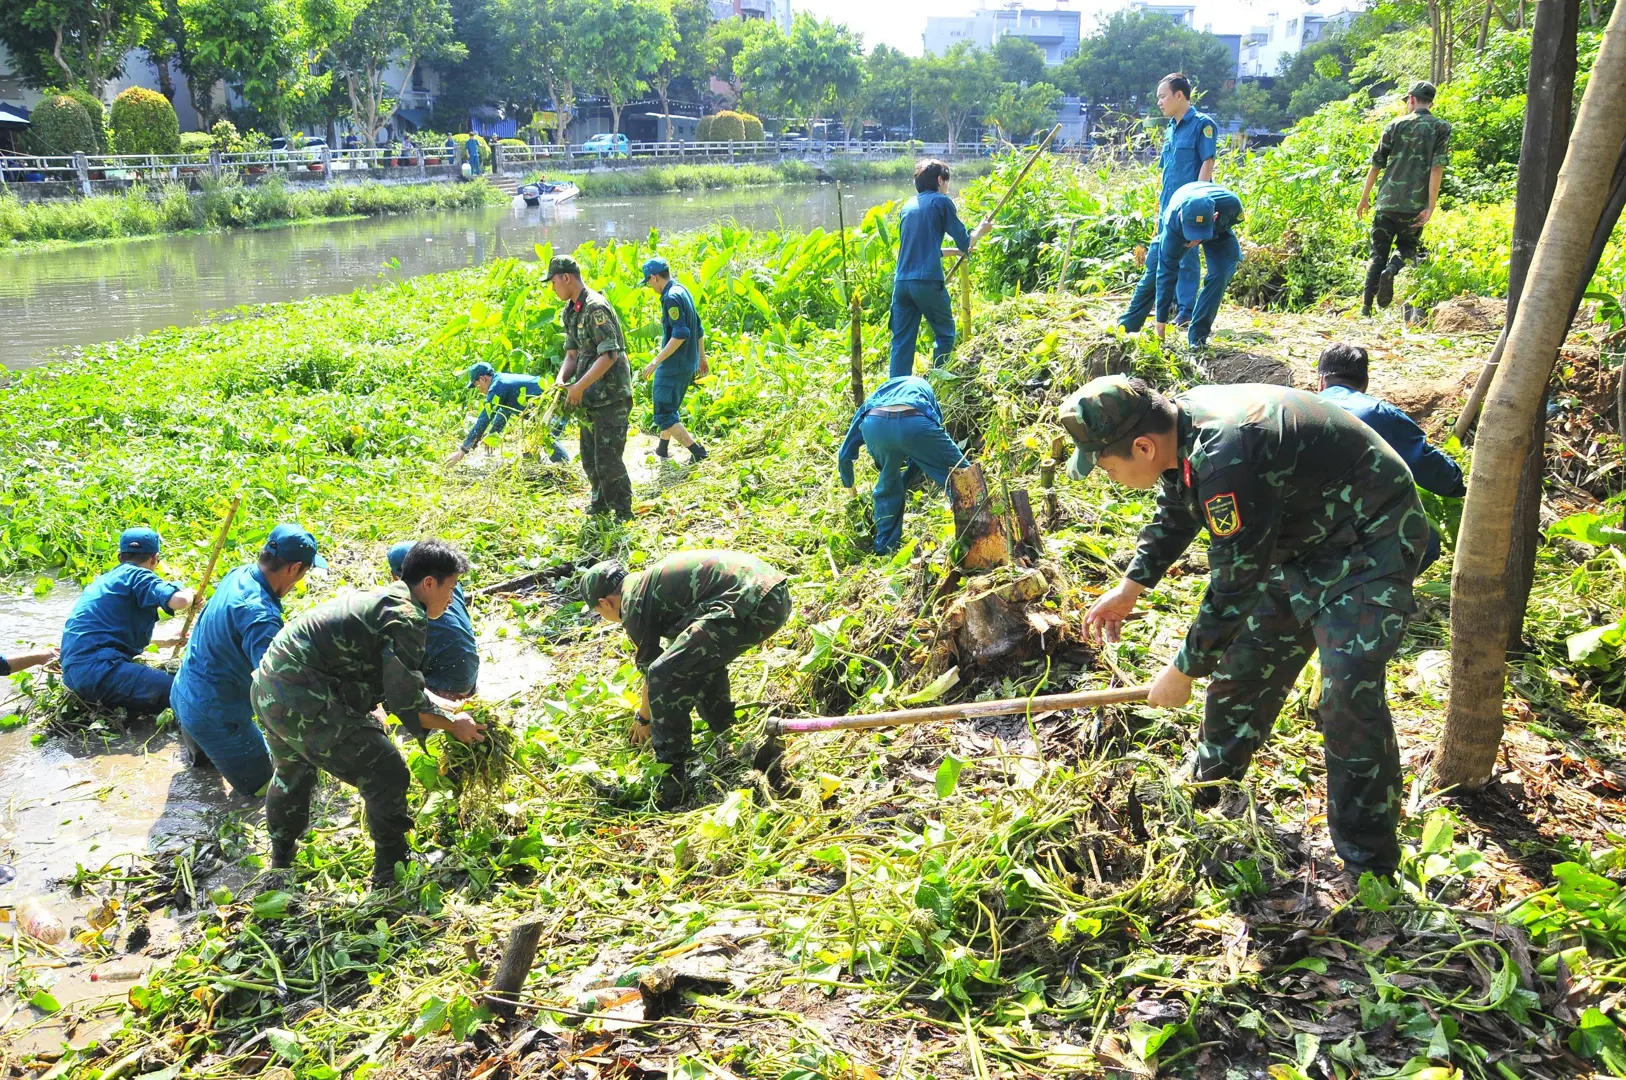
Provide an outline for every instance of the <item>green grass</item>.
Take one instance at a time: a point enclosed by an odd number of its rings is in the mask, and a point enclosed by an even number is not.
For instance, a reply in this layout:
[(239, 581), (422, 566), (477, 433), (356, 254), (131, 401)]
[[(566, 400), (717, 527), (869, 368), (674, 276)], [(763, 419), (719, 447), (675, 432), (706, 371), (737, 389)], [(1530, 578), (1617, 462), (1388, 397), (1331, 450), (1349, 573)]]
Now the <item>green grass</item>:
[[(196, 572), (227, 499), (246, 493), (227, 558), (250, 556), (274, 522), (300, 519), (316, 530), (336, 569), (289, 599), (295, 612), (339, 587), (380, 582), (386, 545), (403, 535), (441, 534), (470, 552), (474, 587), (553, 567), (555, 586), (529, 596), (478, 600), (477, 618), (533, 645), (543, 684), (486, 714), (515, 728), (518, 766), (478, 800), (454, 789), (431, 751), (408, 748), (419, 846), (439, 859), (414, 868), (394, 904), (362, 898), (371, 850), (346, 788), (321, 805), (292, 891), (234, 897), (194, 882), (187, 859), (83, 869), (75, 884), (127, 906), (201, 906), (182, 952), (112, 1005), (124, 1028), (63, 1060), (64, 1074), (242, 1076), (274, 1065), (306, 1078), (373, 1071), (472, 1073), (512, 1039), (480, 1008), (481, 984), (515, 921), (544, 920), (540, 959), (524, 991), (523, 1023), (585, 1028), (569, 1050), (549, 1036), (521, 1066), (541, 1072), (604, 1040), (629, 1058), (670, 1057), (682, 1077), (1067, 1076), (1102, 1072), (1309, 1075), (1388, 1075), (1449, 1060), (1465, 1080), (1511, 1080), (1496, 1062), (1559, 1073), (1569, 1051), (1608, 1064), (1620, 1037), (1605, 1012), (1575, 1022), (1545, 1013), (1563, 977), (1541, 961), (1580, 940), (1565, 964), (1587, 974), (1576, 1011), (1603, 1001), (1626, 967), (1619, 809), (1586, 795), (1584, 761), (1622, 756), (1617, 682), (1560, 674), (1564, 635), (1620, 610), (1623, 587), (1608, 543), (1582, 560), (1549, 544), (1538, 567), (1536, 652), (1516, 670), (1519, 697), (1540, 713), (1509, 740), (1510, 759), (1542, 779), (1557, 817), (1511, 842), (1430, 793), (1411, 769), (1403, 881), (1334, 906), (1319, 889), (1326, 851), (1320, 736), (1309, 708), (1310, 673), (1296, 686), (1236, 813), (1198, 813), (1175, 776), (1199, 712), (1142, 708), (810, 738), (792, 746), (793, 791), (775, 790), (709, 736), (699, 738), (701, 806), (676, 815), (652, 812), (653, 762), (624, 739), (639, 687), (624, 634), (581, 612), (568, 569), (613, 554), (636, 566), (683, 547), (726, 546), (754, 552), (791, 573), (796, 611), (785, 630), (733, 668), (743, 741), (768, 717), (894, 706), (933, 683), (942, 608), (931, 601), (954, 545), (953, 521), (937, 495), (913, 496), (902, 551), (890, 560), (866, 555), (853, 528), (857, 505), (835, 478), (834, 453), (850, 416), (841, 240), (833, 234), (752, 233), (725, 223), (693, 236), (580, 248), (577, 257), (629, 327), (635, 368), (653, 351), (657, 309), (636, 270), (653, 249), (670, 259), (706, 317), (712, 375), (693, 389), (684, 417), (714, 455), (694, 471), (642, 463), (631, 524), (585, 522), (581, 474), (517, 459), (541, 434), (518, 421), (501, 442), (508, 459), (439, 471), (474, 408), (461, 373), (476, 359), (550, 375), (561, 350), (557, 303), (536, 265), (509, 262), (244, 313), (237, 320), (95, 347), (63, 366), (22, 375), (0, 399), (0, 556), (7, 569), (97, 573), (124, 523), (156, 524), (178, 572)], [(974, 333), (939, 386), (951, 430), (976, 437), (993, 490), (1034, 486), (1058, 401), (1099, 365), (1117, 363), (1173, 389), (1195, 376), (1149, 340), (1102, 331), (1110, 300), (981, 297)], [(945, 701), (1146, 681), (1175, 649), (1202, 590), (1202, 574), (1183, 571), (1147, 597), (1148, 618), (1108, 651), (1079, 648), (972, 674)], [(1096, 477), (1059, 486), (1062, 521), (1046, 535), (1055, 609), (1071, 618), (1117, 575), (1154, 500)], [(1407, 751), (1434, 738), (1441, 692), (1414, 677), (1419, 654), (1450, 646), (1440, 595), (1450, 560), (1431, 571), (1392, 684)], [(883, 378), (895, 215), (878, 208), (848, 238), (847, 267), (864, 303), (868, 385)], [(661, 966), (682, 976), (669, 1005), (686, 1025), (618, 1033), (591, 1016)], [(1231, 311), (1221, 318), (1285, 361), (1338, 324)], [(226, 857), (252, 872), (265, 849), (258, 826), (233, 818), (220, 837)], [(1452, 347), (1411, 331), (1384, 340), (1414, 357)], [(1542, 866), (1562, 857), (1578, 867), (1566, 892)], [(633, 419), (648, 427), (647, 385), (640, 383)], [(39, 987), (21, 978), (8, 988), (26, 1002)]]
[(169, 184), (133, 188), (120, 195), (99, 195), (81, 199), (24, 203), (9, 193), (0, 193), (0, 251), (52, 242), (75, 242), (138, 237), (193, 230), (244, 227), (279, 223), (501, 204), (507, 197), (486, 183), (389, 185), (373, 182), (317, 188), (291, 187), (274, 179), (252, 186), (229, 181), (207, 183), (201, 193), (191, 194), (181, 185)]
[[(915, 158), (898, 158), (882, 160), (837, 160), (819, 167), (797, 160), (763, 164), (687, 164), (641, 168), (557, 173), (545, 172), (552, 179), (569, 178), (581, 188), (583, 198), (667, 193), (817, 182), (820, 173), (847, 183), (908, 180), (913, 174)], [(986, 173), (991, 165), (985, 158), (954, 165), (957, 174), (968, 178)]]

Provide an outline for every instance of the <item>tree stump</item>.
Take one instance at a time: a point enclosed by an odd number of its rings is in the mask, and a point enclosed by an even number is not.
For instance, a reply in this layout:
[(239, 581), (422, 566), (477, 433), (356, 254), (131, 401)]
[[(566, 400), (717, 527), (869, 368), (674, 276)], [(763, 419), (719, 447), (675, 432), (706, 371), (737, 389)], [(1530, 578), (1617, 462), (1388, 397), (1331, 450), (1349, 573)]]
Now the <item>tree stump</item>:
[(501, 965), (491, 982), (483, 1002), (494, 1014), (510, 1018), (515, 1011), (514, 997), (522, 987), (533, 965), (543, 928), (541, 920), (522, 924), (511, 929), (504, 948)]
[(956, 528), (956, 545), (963, 552), (958, 561), (959, 568), (966, 571), (987, 570), (1010, 563), (1011, 544), (1002, 512), (996, 512), (980, 464), (954, 469), (949, 475), (948, 492)]

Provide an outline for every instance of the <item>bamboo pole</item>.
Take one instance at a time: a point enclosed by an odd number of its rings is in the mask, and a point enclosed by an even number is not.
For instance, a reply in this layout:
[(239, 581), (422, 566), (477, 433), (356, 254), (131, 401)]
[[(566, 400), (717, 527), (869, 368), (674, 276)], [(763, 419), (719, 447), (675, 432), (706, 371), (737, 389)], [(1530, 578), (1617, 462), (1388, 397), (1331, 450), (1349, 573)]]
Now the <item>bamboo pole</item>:
[(844, 217), (844, 202), (839, 179), (836, 183), (836, 192), (838, 204), (838, 223), (840, 231), (843, 285), (848, 297), (850, 312), (850, 384), (854, 407), (861, 407), (865, 398), (863, 373), (862, 316), (861, 302), (851, 287), (848, 266), (847, 241)]
[[(1029, 172), (1040, 156), (1048, 147), (1062, 126), (1058, 122), (1029, 157), (1016, 179), (988, 216), (989, 221), (995, 218), (1014, 194), (1020, 187)], [(946, 276), (946, 280), (951, 281), (966, 259), (964, 255), (953, 265)]]
[(770, 736), (902, 726), (939, 721), (1056, 711), (1144, 701), (1149, 691), (1148, 685), (1062, 694), (993, 700), (888, 712), (802, 719), (769, 719), (767, 729)]
[(221, 526), (216, 538), (207, 564), (195, 593), (193, 602), (189, 610), (180, 636), (171, 654), (171, 660), (180, 655), (188, 639), (197, 614), (203, 604), (205, 593), (212, 579), (219, 558), (235, 516), (243, 500), (243, 495), (238, 495), (234, 500)]

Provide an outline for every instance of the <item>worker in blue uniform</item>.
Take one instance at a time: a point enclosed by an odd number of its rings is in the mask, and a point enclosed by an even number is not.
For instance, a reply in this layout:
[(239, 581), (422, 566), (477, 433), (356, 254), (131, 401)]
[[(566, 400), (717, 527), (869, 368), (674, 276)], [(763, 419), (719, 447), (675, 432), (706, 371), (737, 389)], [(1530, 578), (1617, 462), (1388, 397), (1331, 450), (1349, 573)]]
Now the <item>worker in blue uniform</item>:
[(963, 256), (992, 229), (992, 221), (984, 220), (969, 236), (948, 193), (951, 169), (941, 161), (929, 159), (918, 162), (914, 176), (917, 194), (903, 205), (899, 227), (900, 246), (894, 277), (890, 322), (891, 340), (890, 378), (912, 375), (922, 317), (930, 325), (935, 336), (933, 367), (942, 364), (953, 349), (956, 331), (942, 264), (944, 253), (942, 246), (945, 235), (955, 240), (957, 251)]
[(274, 774), (265, 740), (254, 720), (250, 689), (253, 672), (284, 622), (282, 601), (311, 569), (327, 566), (311, 533), (296, 524), (280, 524), (270, 532), (256, 561), (237, 567), (223, 577), (198, 618), (171, 691), (170, 702), (195, 767), (213, 764), (238, 794), (248, 796), (258, 793)]
[(1243, 257), (1233, 228), (1242, 218), (1242, 205), (1236, 194), (1217, 184), (1200, 181), (1183, 186), (1174, 193), (1163, 216), (1156, 267), (1155, 317), (1157, 337), (1162, 338), (1176, 303), (1176, 282), (1183, 253), (1200, 245), (1203, 250), (1205, 270), (1188, 329), (1188, 344), (1194, 349), (1206, 349), (1220, 303)]
[[(480, 663), (478, 649), (465, 594), (460, 583), (454, 586), (450, 603), (440, 616), (428, 620), (422, 673), (427, 689), (439, 697), (454, 700), (469, 698), (476, 688)], [(389, 548), (387, 557), (392, 577), (397, 580), (401, 578), (407, 555), (414, 545), (413, 541), (403, 541)]]
[(148, 527), (125, 529), (119, 540), (119, 566), (95, 579), (78, 598), (64, 626), (60, 658), (64, 686), (90, 704), (154, 714), (168, 708), (173, 675), (135, 660), (149, 645), (160, 609), (176, 612), (188, 609), (196, 599), (193, 591), (177, 583), (164, 581), (156, 572), (161, 544), (160, 534)]
[(706, 374), (704, 330), (689, 290), (673, 280), (668, 262), (656, 256), (648, 260), (642, 267), (645, 285), (660, 297), (662, 336), (662, 347), (641, 374), (652, 381), (653, 420), (659, 439), (655, 453), (664, 460), (669, 457), (671, 440), (690, 451), (690, 464), (696, 464), (710, 455), (681, 422), (680, 408), (686, 392), (693, 380)]
[[(1158, 226), (1175, 192), (1188, 183), (1212, 180), (1217, 149), (1217, 133), (1214, 119), (1191, 104), (1191, 81), (1179, 72), (1165, 76), (1157, 88), (1157, 103), (1169, 121), (1160, 154), (1161, 183)], [(1159, 244), (1156, 236), (1147, 251), (1145, 268), (1119, 325), (1138, 333), (1153, 308), (1158, 261)], [(1176, 323), (1183, 326), (1190, 321), (1198, 292), (1201, 268), (1197, 250), (1193, 247), (1183, 253), (1176, 282)]]
[(915, 375), (889, 378), (869, 396), (855, 414), (838, 455), (838, 468), (843, 486), (854, 487), (854, 466), (861, 446), (867, 446), (879, 473), (874, 489), (875, 553), (892, 554), (900, 545), (909, 473), (922, 470), (943, 490), (950, 471), (967, 463), (963, 452), (943, 428), (940, 406), (929, 382)]
[[(1426, 434), (1406, 413), (1389, 403), (1366, 392), (1369, 381), (1369, 357), (1366, 348), (1346, 343), (1336, 343), (1324, 350), (1319, 359), (1320, 395), (1352, 414), (1380, 435), (1407, 465), (1417, 486), (1438, 496), (1449, 498), (1463, 498), (1467, 490), (1461, 467), (1446, 453), (1429, 443)], [(1421, 569), (1425, 569), (1440, 557), (1441, 537), (1431, 521), (1430, 534)]]
[[(485, 397), (479, 414), (460, 447), (445, 463), (449, 466), (457, 464), (488, 435), (497, 436), (504, 430), (509, 418), (519, 414), (530, 404), (541, 399), (545, 389), (537, 376), (512, 373), (498, 373), (490, 363), (480, 362), (472, 366), (468, 373), (469, 385)], [(552, 440), (551, 460), (556, 463), (568, 462), (569, 456), (555, 438), (564, 425), (563, 415), (556, 415), (548, 433)]]

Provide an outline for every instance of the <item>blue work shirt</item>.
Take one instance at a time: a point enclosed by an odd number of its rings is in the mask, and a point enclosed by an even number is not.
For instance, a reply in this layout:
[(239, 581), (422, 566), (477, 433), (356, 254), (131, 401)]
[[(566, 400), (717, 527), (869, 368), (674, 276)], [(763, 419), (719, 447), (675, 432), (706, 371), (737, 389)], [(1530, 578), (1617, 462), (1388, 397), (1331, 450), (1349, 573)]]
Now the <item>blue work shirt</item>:
[(60, 662), (64, 670), (82, 663), (131, 660), (145, 650), (151, 640), (159, 612), (182, 587), (178, 584), (163, 581), (154, 571), (129, 563), (124, 563), (94, 580), (78, 598), (64, 626)]
[(1467, 491), (1461, 468), (1449, 455), (1429, 443), (1423, 430), (1401, 410), (1388, 402), (1348, 387), (1333, 385), (1321, 390), (1320, 396), (1333, 402), (1359, 419), (1382, 437), (1410, 468), (1415, 482), (1421, 488), (1443, 497), (1464, 497)]
[(1189, 108), (1181, 120), (1169, 119), (1160, 157), (1161, 176), (1160, 213), (1165, 210), (1175, 191), (1184, 185), (1199, 181), (1202, 164), (1216, 156), (1217, 144), (1216, 127), (1213, 118), (1193, 108)]
[(488, 431), (495, 436), (504, 430), (509, 415), (519, 413), (530, 402), (539, 398), (543, 392), (542, 382), (537, 376), (505, 373), (500, 373), (493, 377), (480, 413), (463, 443), (464, 451), (473, 449)]
[(451, 602), (441, 617), (427, 621), (426, 645), (422, 673), (429, 689), (465, 694), (473, 690), (478, 679), (479, 658), (475, 635), (462, 586), (457, 584)]
[(944, 282), (941, 251), (944, 234), (951, 236), (962, 253), (968, 252), (970, 245), (969, 234), (960, 219), (952, 199), (938, 192), (922, 192), (909, 200), (903, 205), (899, 230), (900, 244), (895, 274), (895, 281), (917, 281)]
[(891, 378), (881, 384), (865, 401), (854, 415), (845, 439), (838, 453), (838, 467), (843, 484), (851, 487), (854, 483), (854, 466), (863, 445), (862, 423), (869, 412), (877, 408), (892, 406), (910, 406), (940, 426), (942, 422), (941, 410), (930, 383), (919, 376), (908, 375)]
[(670, 279), (661, 293), (662, 347), (674, 339), (680, 339), (684, 342), (663, 364), (669, 363), (698, 368), (699, 343), (704, 336), (704, 331), (691, 295), (686, 288)]
[(281, 600), (273, 593), (260, 567), (252, 562), (233, 569), (221, 581), (197, 619), (171, 692), (171, 704), (189, 720), (247, 721), (254, 715), (250, 699), (250, 680), (266, 650), (284, 623)]
[(1158, 314), (1159, 321), (1167, 321), (1161, 316), (1175, 304), (1175, 286), (1181, 261), (1186, 252), (1187, 239), (1181, 221), (1181, 212), (1187, 201), (1203, 196), (1211, 198), (1215, 205), (1215, 238), (1232, 233), (1234, 225), (1242, 219), (1242, 203), (1232, 191), (1211, 182), (1197, 181), (1184, 185), (1175, 191), (1162, 213), (1162, 222), (1160, 234), (1154, 311)]

